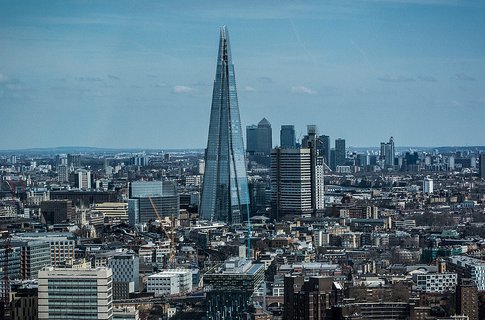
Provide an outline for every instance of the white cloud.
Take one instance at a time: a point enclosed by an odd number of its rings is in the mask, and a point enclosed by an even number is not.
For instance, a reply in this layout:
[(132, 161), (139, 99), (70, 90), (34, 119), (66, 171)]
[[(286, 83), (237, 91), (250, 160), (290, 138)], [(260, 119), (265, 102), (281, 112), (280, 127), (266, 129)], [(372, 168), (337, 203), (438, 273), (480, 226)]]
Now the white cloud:
[(174, 93), (189, 93), (193, 91), (193, 88), (186, 86), (178, 85), (174, 87), (173, 90)]
[(293, 86), (291, 89), (291, 93), (298, 94), (302, 94), (313, 95), (318, 93), (314, 90), (304, 86)]
[(245, 86), (243, 90), (246, 92), (256, 92), (256, 89), (254, 87), (250, 86)]

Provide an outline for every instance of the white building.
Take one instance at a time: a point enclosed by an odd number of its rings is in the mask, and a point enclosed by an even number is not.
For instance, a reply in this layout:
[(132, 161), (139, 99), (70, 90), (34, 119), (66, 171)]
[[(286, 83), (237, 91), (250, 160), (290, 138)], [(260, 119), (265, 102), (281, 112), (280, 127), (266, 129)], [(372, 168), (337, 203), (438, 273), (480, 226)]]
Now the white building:
[(147, 281), (147, 292), (151, 293), (155, 293), (156, 296), (165, 295), (170, 295), (189, 292), (192, 291), (192, 271), (189, 269), (168, 269), (156, 274), (150, 275)]
[(454, 292), (457, 284), (457, 273), (447, 272), (445, 273), (429, 273), (421, 274), (417, 273), (413, 275), (413, 279), (416, 283), (417, 290), (422, 291), (429, 293), (435, 293)]
[(431, 178), (427, 177), (423, 179), (423, 193), (429, 193), (427, 194), (433, 193), (433, 180)]
[(111, 269), (107, 268), (85, 269), (58, 269), (51, 267), (47, 267), (39, 271), (38, 292), (38, 320), (61, 319), (98, 319), (113, 320), (112, 292), (112, 274)]

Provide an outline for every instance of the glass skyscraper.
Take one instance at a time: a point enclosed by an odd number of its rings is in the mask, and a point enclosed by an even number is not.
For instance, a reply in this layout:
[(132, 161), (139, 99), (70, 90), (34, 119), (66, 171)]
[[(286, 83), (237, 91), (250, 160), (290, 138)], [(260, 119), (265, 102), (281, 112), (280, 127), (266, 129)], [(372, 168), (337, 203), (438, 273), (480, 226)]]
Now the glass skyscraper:
[(220, 28), (220, 38), (216, 74), (213, 89), (213, 94), (207, 147), (205, 157), (205, 170), (200, 208), (200, 214), (203, 219), (228, 222), (230, 224), (238, 224), (249, 212), (249, 196), (246, 169), (245, 155), (236, 89), (235, 75), (231, 55), (228, 32), (226, 26)]

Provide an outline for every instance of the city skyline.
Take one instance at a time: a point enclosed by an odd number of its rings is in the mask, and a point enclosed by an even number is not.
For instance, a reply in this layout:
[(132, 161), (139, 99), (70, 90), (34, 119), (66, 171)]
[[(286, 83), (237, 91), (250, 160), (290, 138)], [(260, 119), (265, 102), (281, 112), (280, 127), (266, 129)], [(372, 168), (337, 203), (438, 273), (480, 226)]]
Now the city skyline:
[[(230, 4), (210, 5), (189, 0), (182, 3), (128, 2), (52, 2), (45, 4), (28, 1), (20, 3), (5, 2), (0, 5), (0, 108), (4, 115), (0, 135), (7, 138), (0, 141), (0, 149), (14, 149), (79, 145), (97, 147), (126, 148), (201, 148), (205, 146), (213, 73), (215, 40), (209, 36), (222, 24), (228, 25), (236, 42), (239, 102), (245, 111), (241, 119), (243, 128), (266, 117), (273, 124), (273, 145), (277, 145), (277, 131), (282, 124), (295, 124), (297, 138), (308, 124), (316, 124), (321, 134), (344, 138), (349, 146), (377, 146), (385, 137), (394, 136), (398, 146), (483, 145), (485, 108), (484, 83), (485, 76), (484, 37), (485, 6), (478, 1), (368, 1), (323, 4), (316, 2), (295, 3), (291, 1), (258, 3), (234, 2)], [(191, 137), (184, 132), (197, 133)]]

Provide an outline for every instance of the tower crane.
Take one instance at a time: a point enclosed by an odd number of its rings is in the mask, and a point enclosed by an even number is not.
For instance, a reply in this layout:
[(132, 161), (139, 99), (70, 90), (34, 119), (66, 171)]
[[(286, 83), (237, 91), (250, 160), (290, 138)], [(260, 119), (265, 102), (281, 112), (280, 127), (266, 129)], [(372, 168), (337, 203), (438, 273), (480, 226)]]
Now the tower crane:
[[(172, 212), (171, 219), (171, 231), (170, 246), (170, 250), (169, 263), (173, 268), (174, 264), (174, 219), (173, 214)], [(163, 227), (162, 219), (152, 198), (148, 197), (152, 207), (157, 217), (160, 222), (161, 229), (163, 234), (168, 238), (168, 236), (164, 226)]]

